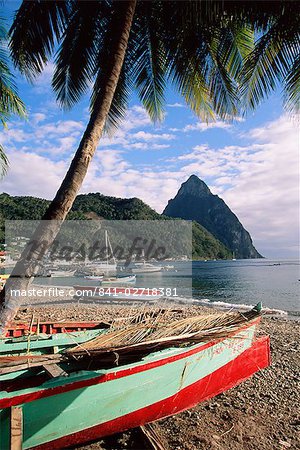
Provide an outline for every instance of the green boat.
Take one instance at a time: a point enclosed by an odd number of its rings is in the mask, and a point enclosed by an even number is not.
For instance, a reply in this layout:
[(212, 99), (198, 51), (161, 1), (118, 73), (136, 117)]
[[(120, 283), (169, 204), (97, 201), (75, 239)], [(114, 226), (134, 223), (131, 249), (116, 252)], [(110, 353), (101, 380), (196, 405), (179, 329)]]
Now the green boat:
[[(21, 449), (60, 449), (90, 441), (176, 414), (233, 387), (270, 364), (269, 338), (265, 336), (256, 338), (255, 333), (261, 317), (258, 311), (251, 311), (240, 316), (233, 322), (231, 317), (227, 326), (220, 327), (215, 323), (205, 329), (197, 330), (197, 319), (193, 317), (183, 329), (183, 321), (177, 321), (173, 327), (181, 327), (180, 332), (167, 335), (167, 331), (157, 330), (147, 337), (137, 340), (134, 325), (128, 328), (125, 342), (124, 332), (104, 328), (104, 324), (89, 323), (47, 324), (30, 325), (32, 334), (22, 335), (22, 327), (15, 326), (9, 330), (7, 338), (0, 340), (0, 381), (1, 385), (0, 404), (0, 450)], [(145, 326), (138, 324), (140, 334), (149, 329)]]

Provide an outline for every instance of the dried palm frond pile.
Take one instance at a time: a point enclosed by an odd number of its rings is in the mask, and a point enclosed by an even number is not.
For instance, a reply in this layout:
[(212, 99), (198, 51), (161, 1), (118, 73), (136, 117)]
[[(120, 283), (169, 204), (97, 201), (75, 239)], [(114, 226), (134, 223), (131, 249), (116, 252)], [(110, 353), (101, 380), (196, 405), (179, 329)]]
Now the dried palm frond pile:
[(0, 375), (30, 368), (63, 363), (66, 370), (88, 370), (104, 368), (110, 368), (115, 365), (119, 365), (137, 361), (154, 351), (158, 351), (166, 348), (177, 347), (183, 347), (201, 342), (205, 342), (222, 338), (230, 337), (234, 338), (234, 332), (259, 315), (259, 309), (254, 309), (245, 313), (229, 313), (185, 316), (177, 319), (177, 314), (182, 317), (182, 311), (163, 308), (156, 308), (152, 310), (145, 309), (136, 314), (136, 311), (131, 311), (127, 316), (116, 317), (108, 324), (109, 328), (96, 337), (86, 342), (79, 344), (60, 353), (54, 354), (40, 354), (5, 355), (0, 357)]
[(67, 354), (76, 358), (104, 355), (109, 353), (113, 353), (120, 357), (120, 355), (139, 355), (148, 353), (153, 349), (159, 350), (168, 347), (191, 344), (226, 337), (231, 333), (238, 329), (243, 323), (248, 321), (258, 315), (257, 311), (253, 310), (244, 314), (238, 313), (227, 313), (195, 316), (169, 322), (167, 311), (156, 311), (151, 314), (142, 315), (133, 319), (126, 323), (114, 323), (108, 331), (85, 343), (67, 350)]

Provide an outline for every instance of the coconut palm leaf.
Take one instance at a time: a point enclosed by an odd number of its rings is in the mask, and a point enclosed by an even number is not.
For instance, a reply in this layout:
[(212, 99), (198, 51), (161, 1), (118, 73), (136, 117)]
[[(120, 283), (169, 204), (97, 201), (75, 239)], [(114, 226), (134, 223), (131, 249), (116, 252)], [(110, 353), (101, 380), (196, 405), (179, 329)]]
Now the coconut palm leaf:
[(20, 71), (26, 75), (31, 80), (41, 72), (52, 54), (55, 44), (60, 38), (65, 27), (66, 22), (69, 16), (71, 3), (70, 1), (49, 0), (43, 1), (27, 1), (23, 1), (17, 12), (12, 26), (10, 30), (10, 46), (12, 58), (14, 62), (18, 67)]
[(112, 136), (117, 129), (125, 118), (129, 100), (132, 89), (132, 84), (129, 78), (126, 63), (122, 68), (115, 93), (112, 102), (109, 113), (106, 119), (104, 131), (108, 136)]
[[(283, 81), (289, 77), (292, 79), (291, 70), (297, 59), (300, 52), (300, 6), (298, 2), (285, 2), (280, 13), (276, 16), (271, 17), (268, 25), (256, 43), (255, 47), (245, 60), (245, 64), (241, 74), (242, 90), (245, 95), (246, 103), (253, 109), (283, 82), (283, 88), (289, 86)], [(294, 82), (298, 78), (299, 72), (295, 73)], [(290, 100), (297, 99), (297, 95), (294, 97), (289, 96)], [(297, 87), (293, 82), (290, 86)], [(261, 31), (259, 25), (257, 31)]]
[(240, 25), (236, 23), (227, 23), (225, 27), (220, 31), (222, 32), (219, 46), (223, 45), (222, 53), (223, 53), (222, 63), (231, 77), (235, 80), (237, 80), (242, 69), (244, 61), (254, 49), (254, 28), (250, 25)]
[(6, 156), (4, 148), (0, 144), (0, 178), (2, 178), (7, 172), (9, 165), (9, 161), (7, 156)]
[(74, 1), (70, 13), (70, 18), (64, 32), (61, 44), (55, 60), (56, 65), (53, 80), (53, 88), (56, 93), (58, 102), (64, 107), (69, 108), (73, 106), (87, 90), (92, 84), (98, 61), (97, 57), (99, 45), (99, 41), (103, 36), (109, 10), (108, 5), (106, 1), (98, 2), (90, 2), (88, 8), (85, 2), (79, 1)]
[(205, 61), (200, 65), (198, 64), (199, 60), (199, 57), (193, 57), (187, 52), (179, 51), (179, 49), (171, 63), (169, 71), (169, 79), (178, 91), (184, 98), (186, 103), (198, 117), (205, 121), (211, 120), (215, 118), (215, 113), (211, 101), (209, 86), (206, 79), (207, 65)]
[(298, 114), (300, 111), (300, 55), (298, 55), (291, 67), (285, 79), (285, 102), (287, 109), (294, 113)]
[(161, 24), (159, 18), (160, 11), (158, 2), (151, 4), (148, 2), (141, 3), (137, 10), (137, 19), (132, 30), (132, 39), (135, 43), (133, 49), (135, 49), (130, 56), (132, 67), (131, 75), (138, 97), (153, 121), (161, 121), (164, 115), (166, 79), (166, 75), (168, 64), (165, 49), (162, 40), (162, 35)]

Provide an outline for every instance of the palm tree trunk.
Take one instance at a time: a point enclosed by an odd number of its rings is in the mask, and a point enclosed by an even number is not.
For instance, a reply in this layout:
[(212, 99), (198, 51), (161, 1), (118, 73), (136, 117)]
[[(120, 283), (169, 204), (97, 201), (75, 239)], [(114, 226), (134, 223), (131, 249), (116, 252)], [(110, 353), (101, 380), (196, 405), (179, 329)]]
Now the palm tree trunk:
[[(61, 223), (66, 217), (72, 206), (82, 184), (103, 132), (104, 127), (111, 105), (124, 61), (137, 0), (120, 1), (120, 7), (124, 12), (122, 19), (118, 23), (119, 34), (115, 40), (116, 44), (111, 56), (111, 67), (106, 68), (107, 78), (105, 93), (103, 97), (96, 100), (96, 104), (78, 148), (65, 177), (56, 195), (42, 219), (50, 222), (38, 225), (33, 237), (34, 241), (46, 243), (43, 247), (42, 252), (46, 252), (53, 242), (60, 228)], [(0, 295), (0, 304), (2, 308), (0, 319), (0, 336), (8, 322), (12, 320), (19, 306), (20, 298), (14, 297), (11, 293), (12, 289), (27, 289), (38, 268), (38, 260), (41, 256), (41, 247), (34, 252), (27, 246), (24, 250), (12, 273), (12, 275), (7, 281), (5, 288)]]

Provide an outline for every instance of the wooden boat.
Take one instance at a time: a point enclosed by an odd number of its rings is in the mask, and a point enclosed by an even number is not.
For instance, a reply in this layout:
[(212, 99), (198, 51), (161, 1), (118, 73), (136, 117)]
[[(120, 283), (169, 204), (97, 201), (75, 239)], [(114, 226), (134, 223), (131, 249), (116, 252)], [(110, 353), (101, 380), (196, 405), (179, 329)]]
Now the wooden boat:
[(124, 276), (110, 277), (106, 277), (101, 280), (101, 285), (122, 284), (128, 284), (135, 283), (136, 281), (136, 275), (130, 275), (128, 276)]
[(148, 301), (152, 301), (157, 300), (163, 297), (163, 293), (157, 289), (139, 287), (132, 287), (118, 286), (114, 287), (110, 286), (105, 287), (93, 286), (89, 286), (78, 285), (74, 286), (75, 292), (75, 297), (78, 298), (100, 300), (123, 300)]
[[(245, 313), (235, 326), (231, 326), (223, 336), (216, 329), (197, 337), (194, 333), (192, 341), (185, 335), (177, 336), (175, 340), (170, 338), (163, 343), (157, 339), (132, 345), (113, 345), (95, 350), (94, 344), (104, 339), (110, 341), (108, 330), (86, 326), (86, 330), (40, 336), (35, 340), (30, 340), (30, 355), (28, 336), (0, 340), (0, 381), (1, 385), (0, 404), (0, 449), (61, 449), (86, 442), (178, 413), (231, 388), (270, 364), (269, 337), (256, 338), (255, 333), (260, 317), (256, 314)], [(63, 359), (65, 353), (74, 359)], [(18, 360), (18, 366), (13, 365)], [(75, 341), (78, 345), (74, 348)]]
[(76, 270), (66, 270), (68, 271), (62, 270), (53, 270), (49, 272), (51, 277), (72, 277), (74, 275), (75, 271)]
[(104, 277), (103, 275), (88, 275), (83, 277), (85, 278), (83, 279), (86, 279), (92, 281), (102, 281)]
[(162, 266), (155, 265), (144, 261), (145, 262), (134, 262), (129, 268), (133, 274), (145, 274), (150, 273), (161, 272), (162, 270)]

